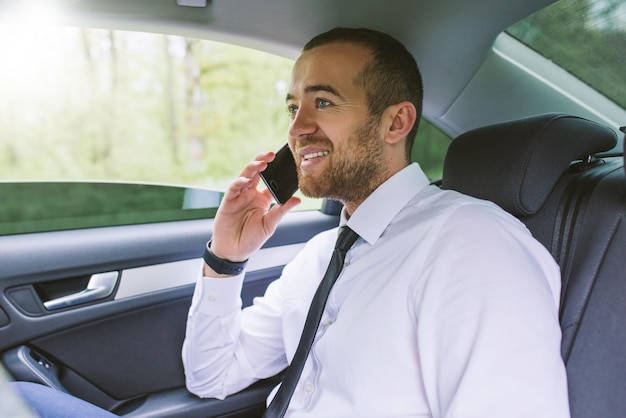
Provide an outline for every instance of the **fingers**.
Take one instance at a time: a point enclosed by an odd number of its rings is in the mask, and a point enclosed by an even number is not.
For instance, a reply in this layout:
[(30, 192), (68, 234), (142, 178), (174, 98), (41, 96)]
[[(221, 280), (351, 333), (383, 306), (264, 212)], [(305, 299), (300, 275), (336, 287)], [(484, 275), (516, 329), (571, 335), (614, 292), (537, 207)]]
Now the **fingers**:
[(302, 200), (298, 197), (292, 196), (289, 200), (282, 205), (280, 210), (285, 213), (289, 211), (300, 204)]
[(272, 161), (275, 157), (275, 153), (271, 152), (265, 152), (257, 155), (254, 160), (245, 165), (240, 173), (239, 177), (234, 180), (225, 192), (224, 200), (228, 200), (235, 199), (248, 190), (256, 189), (260, 181), (260, 177), (258, 173), (266, 169), (268, 163)]
[(257, 155), (254, 160), (245, 165), (239, 176), (242, 177), (253, 179), (257, 176), (259, 172), (264, 171), (267, 167), (268, 163), (274, 160), (275, 156), (275, 152), (265, 152)]
[[(285, 203), (281, 205), (277, 203), (273, 206), (281, 209), (273, 209), (275, 210), (286, 213), (301, 203), (301, 199), (295, 196), (291, 196)], [(275, 200), (271, 193), (269, 189), (264, 189), (260, 192), (262, 192), (270, 202), (274, 202)]]
[(273, 205), (269, 210), (265, 216), (265, 222), (266, 234), (270, 235), (273, 234), (280, 221), (290, 210), (299, 205), (301, 201), (299, 197), (293, 196), (286, 201), (284, 205)]
[(282, 205), (276, 204), (271, 207), (267, 214), (267, 220), (269, 225), (271, 225), (271, 230), (272, 234), (278, 224), (285, 214), (301, 203), (301, 199), (297, 197), (292, 196), (289, 200)]

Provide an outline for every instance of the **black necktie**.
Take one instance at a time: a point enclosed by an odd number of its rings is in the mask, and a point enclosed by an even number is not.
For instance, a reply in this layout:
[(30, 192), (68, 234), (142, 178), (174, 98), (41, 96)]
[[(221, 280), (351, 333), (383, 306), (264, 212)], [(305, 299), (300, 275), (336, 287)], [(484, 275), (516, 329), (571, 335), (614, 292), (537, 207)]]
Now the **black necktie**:
[(347, 252), (358, 238), (358, 234), (348, 227), (343, 225), (340, 230), (328, 268), (312, 300), (307, 316), (301, 337), (293, 359), (284, 376), (281, 385), (262, 418), (283, 418), (301, 374), (316, 334), (325, 306), (330, 291), (342, 269)]

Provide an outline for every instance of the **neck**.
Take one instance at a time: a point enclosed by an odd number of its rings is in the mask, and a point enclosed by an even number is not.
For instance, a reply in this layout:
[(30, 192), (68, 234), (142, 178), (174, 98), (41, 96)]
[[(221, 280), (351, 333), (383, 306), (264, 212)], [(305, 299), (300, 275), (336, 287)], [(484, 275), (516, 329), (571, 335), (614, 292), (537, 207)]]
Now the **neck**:
[(379, 187), (383, 184), (390, 178), (403, 169), (409, 165), (408, 161), (405, 165), (399, 166), (392, 170), (388, 170), (385, 175), (380, 178), (378, 182), (373, 182), (370, 190), (365, 197), (361, 198), (362, 199), (347, 201), (349, 200), (340, 200), (344, 206), (346, 215), (348, 219), (365, 200)]

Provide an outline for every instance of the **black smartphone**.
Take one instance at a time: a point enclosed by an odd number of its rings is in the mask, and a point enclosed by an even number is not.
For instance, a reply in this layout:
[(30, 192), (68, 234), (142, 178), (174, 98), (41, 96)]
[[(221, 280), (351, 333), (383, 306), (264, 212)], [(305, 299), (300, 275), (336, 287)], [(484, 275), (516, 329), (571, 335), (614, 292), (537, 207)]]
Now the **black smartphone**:
[(272, 194), (277, 203), (284, 204), (298, 189), (298, 181), (296, 164), (288, 144), (284, 144), (277, 152), (274, 160), (270, 163), (264, 171), (259, 173), (265, 184)]

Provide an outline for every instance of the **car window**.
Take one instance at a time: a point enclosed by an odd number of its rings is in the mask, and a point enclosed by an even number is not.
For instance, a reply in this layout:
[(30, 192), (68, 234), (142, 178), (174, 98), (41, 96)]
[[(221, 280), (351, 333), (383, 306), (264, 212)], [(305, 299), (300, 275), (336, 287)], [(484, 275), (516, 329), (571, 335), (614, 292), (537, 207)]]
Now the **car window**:
[(412, 161), (418, 162), (431, 181), (436, 181), (442, 179), (443, 163), (448, 147), (452, 139), (450, 136), (424, 119), (421, 119), (418, 131), (412, 151)]
[[(0, 82), (0, 195), (0, 235), (44, 231), (212, 217), (219, 202), (221, 192), (244, 165), (260, 151), (278, 148), (285, 139), (289, 121), (284, 100), (293, 60), (224, 43), (161, 34), (95, 29), (34, 26), (0, 25), (0, 48), (3, 52)], [(434, 179), (439, 177), (447, 140), (443, 134), (423, 122), (415, 155)], [(305, 199), (299, 210), (320, 209), (321, 199)]]
[(62, 230), (119, 225), (208, 218), (214, 217), (223, 193), (209, 189), (136, 183), (104, 182), (32, 181), (28, 182), (0, 182), (0, 194), (5, 197), (0, 204), (0, 235)]
[(622, 107), (626, 109), (626, 32), (626, 3), (622, 0), (560, 0), (510, 27), (508, 33), (566, 70)]
[(290, 73), (290, 60), (239, 47), (173, 36), (106, 30), (23, 27), (0, 26), (3, 57), (0, 76), (3, 94), (0, 100), (0, 132), (5, 150), (0, 170), (3, 179), (54, 179), (135, 181), (192, 185), (221, 189), (258, 150), (275, 148), (281, 144), (288, 123), (284, 103), (284, 89)]

